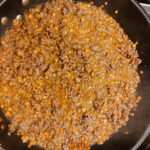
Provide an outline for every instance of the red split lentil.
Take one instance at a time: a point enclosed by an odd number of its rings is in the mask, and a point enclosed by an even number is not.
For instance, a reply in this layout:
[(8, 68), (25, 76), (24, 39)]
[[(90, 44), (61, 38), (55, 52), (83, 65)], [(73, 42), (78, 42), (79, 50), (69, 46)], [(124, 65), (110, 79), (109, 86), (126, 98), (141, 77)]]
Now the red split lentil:
[(115, 14), (118, 14), (118, 10), (115, 10)]
[(140, 73), (142, 76), (144, 72), (143, 71), (142, 69), (140, 72)]
[(113, 134), (117, 132), (119, 128), (126, 124), (131, 110), (135, 108), (140, 99), (137, 95), (135, 90), (140, 82), (139, 76), (137, 72), (137, 68), (141, 61), (136, 50), (136, 45), (128, 37), (116, 21), (102, 10), (102, 7), (97, 7), (90, 4), (79, 2), (73, 2), (69, 0), (55, 0), (30, 9), (23, 15), (21, 20), (14, 20), (11, 28), (9, 28), (1, 39), (0, 54), (0, 105), (5, 115), (10, 120), (9, 129), (11, 132), (15, 132), (22, 137), (22, 142), (29, 142), (29, 147), (33, 145), (38, 145), (48, 150), (88, 150), (92, 144), (103, 144)]
[(8, 132), (7, 135), (10, 136), (11, 136), (11, 132)]
[(1, 130), (4, 130), (5, 128), (5, 126), (3, 124), (0, 126)]
[(107, 6), (108, 4), (108, 2), (103, 3)]

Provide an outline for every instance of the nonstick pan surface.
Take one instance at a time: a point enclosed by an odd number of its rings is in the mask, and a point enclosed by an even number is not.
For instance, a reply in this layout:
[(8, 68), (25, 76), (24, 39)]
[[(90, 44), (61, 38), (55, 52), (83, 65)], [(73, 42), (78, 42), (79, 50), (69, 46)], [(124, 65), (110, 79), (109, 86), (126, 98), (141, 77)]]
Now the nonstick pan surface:
[[(113, 17), (119, 22), (121, 26), (128, 35), (133, 42), (139, 42), (138, 46), (138, 50), (141, 60), (142, 58), (142, 63), (139, 68), (139, 71), (143, 69), (144, 73), (141, 77), (141, 82), (138, 89), (137, 88), (138, 95), (142, 96), (142, 99), (139, 105), (135, 111), (135, 116), (130, 118), (130, 119), (126, 126), (120, 129), (118, 133), (114, 134), (111, 138), (102, 145), (101, 146), (95, 145), (90, 148), (93, 150), (129, 150), (136, 144), (138, 140), (142, 135), (150, 122), (150, 20), (144, 11), (135, 0), (108, 0), (108, 4), (104, 9)], [(25, 10), (38, 4), (45, 2), (47, 0), (30, 0), (28, 7), (23, 7), (20, 0), (4, 0), (0, 8), (0, 20), (3, 16), (7, 16), (9, 20), (8, 24), (5, 26), (0, 25), (0, 36), (2, 36), (7, 28), (11, 26), (12, 20), (19, 14), (23, 14)], [(1, 115), (4, 119), (4, 124), (6, 125), (6, 129), (4, 131), (0, 131), (0, 143), (5, 150), (28, 150), (27, 144), (23, 144), (20, 137), (19, 137), (14, 134), (9, 137), (7, 134), (7, 128), (8, 122), (1, 111)], [(107, 0), (93, 0), (95, 5), (98, 6), (102, 4)], [(33, 150), (41, 150), (41, 148), (35, 146), (30, 149)], [(118, 14), (114, 14), (115, 10), (117, 10), (120, 12)], [(84, 2), (90, 2), (89, 0), (85, 0)], [(127, 133), (129, 134), (124, 134)]]

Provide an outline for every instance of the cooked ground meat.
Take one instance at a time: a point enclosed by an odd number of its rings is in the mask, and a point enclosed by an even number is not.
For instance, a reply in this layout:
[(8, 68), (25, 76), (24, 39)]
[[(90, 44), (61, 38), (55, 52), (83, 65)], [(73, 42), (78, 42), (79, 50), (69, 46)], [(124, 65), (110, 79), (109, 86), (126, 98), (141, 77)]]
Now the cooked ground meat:
[(1, 38), (0, 53), (0, 105), (4, 113), (10, 122), (9, 128), (11, 132), (15, 132), (22, 137), (23, 142), (28, 142), (29, 146), (38, 145), (48, 150), (87, 150), (91, 145), (96, 143), (101, 144), (106, 140), (121, 127), (126, 124), (130, 112), (137, 104), (140, 98), (136, 96), (136, 89), (140, 80), (137, 72), (137, 68), (140, 62), (136, 49), (136, 45), (127, 36), (116, 21), (103, 11), (101, 7), (96, 7), (90, 4), (79, 2), (73, 2), (70, 0), (55, 0), (28, 10), (21, 19), (14, 20), (11, 28), (7, 30), (3, 37)]

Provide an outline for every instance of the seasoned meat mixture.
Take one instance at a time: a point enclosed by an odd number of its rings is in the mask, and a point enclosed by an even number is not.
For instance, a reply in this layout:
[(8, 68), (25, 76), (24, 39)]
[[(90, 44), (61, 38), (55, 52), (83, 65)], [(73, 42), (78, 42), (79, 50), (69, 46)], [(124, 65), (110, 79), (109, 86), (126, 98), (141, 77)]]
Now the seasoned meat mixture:
[(102, 7), (98, 7), (82, 2), (73, 2), (70, 0), (54, 0), (28, 10), (21, 19), (14, 20), (11, 28), (7, 30), (1, 39), (0, 52), (0, 106), (10, 122), (9, 126), (10, 132), (15, 132), (22, 137), (22, 142), (29, 142), (29, 147), (33, 145), (38, 145), (48, 150), (88, 150), (91, 144), (101, 144), (105, 141), (121, 127), (126, 124), (131, 110), (135, 107), (140, 99), (136, 94), (135, 90), (140, 80), (137, 72), (137, 68), (140, 63), (136, 49), (136, 44), (131, 41), (116, 21), (102, 10)]

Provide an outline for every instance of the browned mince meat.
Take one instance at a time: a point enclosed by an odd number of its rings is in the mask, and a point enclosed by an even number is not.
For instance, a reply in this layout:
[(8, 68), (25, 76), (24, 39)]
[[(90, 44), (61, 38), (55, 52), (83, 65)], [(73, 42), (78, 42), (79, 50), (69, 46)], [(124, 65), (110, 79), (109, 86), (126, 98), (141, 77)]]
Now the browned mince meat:
[(16, 131), (18, 135), (21, 135), (23, 142), (29, 142), (29, 146), (38, 145), (48, 150), (88, 150), (91, 145), (96, 143), (101, 144), (106, 140), (121, 127), (126, 124), (131, 109), (135, 107), (140, 99), (136, 94), (135, 90), (140, 80), (137, 72), (137, 68), (140, 62), (136, 49), (136, 45), (127, 36), (116, 21), (103, 11), (101, 7), (98, 8), (89, 4), (78, 2), (76, 3), (69, 0), (56, 0), (30, 9), (26, 12), (21, 20), (14, 20), (12, 26), (1, 39), (0, 54), (0, 105), (10, 122), (9, 128), (11, 132)]

